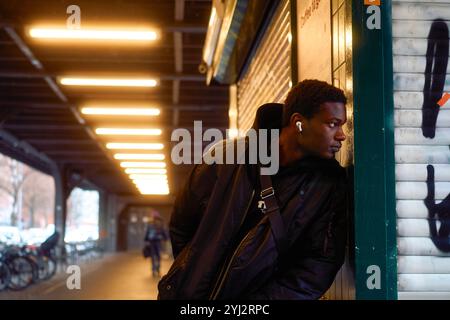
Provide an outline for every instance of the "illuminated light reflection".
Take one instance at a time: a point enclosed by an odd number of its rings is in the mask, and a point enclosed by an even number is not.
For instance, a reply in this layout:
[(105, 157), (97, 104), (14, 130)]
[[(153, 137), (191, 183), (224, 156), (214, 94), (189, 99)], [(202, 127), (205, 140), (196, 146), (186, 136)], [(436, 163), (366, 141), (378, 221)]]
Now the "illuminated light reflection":
[(145, 189), (139, 189), (140, 193), (143, 195), (168, 195), (170, 193), (169, 190), (169, 189), (154, 190), (154, 189), (149, 190)]
[(81, 109), (81, 113), (87, 115), (113, 115), (136, 116), (156, 116), (160, 114), (160, 110), (156, 108), (129, 108), (125, 107), (117, 108), (119, 107), (114, 108), (102, 107), (85, 107)]
[(167, 181), (167, 176), (164, 174), (131, 174), (129, 175), (130, 179), (137, 181), (151, 180), (158, 181)]
[(114, 158), (118, 160), (164, 160), (165, 158), (166, 157), (162, 154), (130, 154), (118, 153), (114, 155)]
[(159, 169), (141, 168), (128, 168), (124, 171), (128, 174), (156, 174), (160, 175), (165, 174), (167, 173), (167, 169)]
[(161, 135), (162, 131), (161, 129), (152, 129), (148, 128), (144, 129), (120, 128), (98, 128), (94, 131), (99, 135)]
[(129, 79), (97, 78), (86, 78), (66, 77), (62, 77), (59, 81), (62, 85), (73, 86), (103, 86), (126, 87), (154, 87), (158, 84), (157, 80), (153, 79), (134, 79), (136, 78)]
[(133, 149), (138, 150), (160, 150), (164, 148), (164, 145), (161, 143), (107, 143), (106, 146), (107, 149), (125, 149), (129, 150)]
[(39, 39), (49, 39), (72, 40), (112, 40), (135, 41), (155, 41), (158, 37), (157, 31), (147, 30), (118, 30), (106, 29), (102, 30), (98, 29), (81, 29), (47, 28), (32, 28), (29, 30), (29, 34), (32, 38)]
[(126, 168), (165, 168), (166, 166), (167, 165), (163, 162), (121, 162), (120, 165), (121, 167)]

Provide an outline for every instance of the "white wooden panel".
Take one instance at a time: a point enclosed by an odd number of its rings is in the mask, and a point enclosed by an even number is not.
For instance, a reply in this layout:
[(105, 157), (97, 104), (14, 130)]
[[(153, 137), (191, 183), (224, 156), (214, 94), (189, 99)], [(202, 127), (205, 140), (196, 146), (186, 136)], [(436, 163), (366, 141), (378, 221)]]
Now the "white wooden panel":
[(397, 200), (396, 205), (397, 218), (419, 218), (426, 219), (428, 216), (428, 210), (425, 205), (423, 200)]
[[(422, 127), (422, 110), (395, 110), (394, 115), (395, 127)], [(436, 126), (438, 128), (446, 128), (450, 127), (450, 110), (444, 106), (441, 110), (439, 110)], [(441, 107), (435, 106), (439, 109)]]
[[(426, 219), (427, 219), (428, 215), (428, 210), (425, 205), (423, 200), (397, 200), (396, 205), (397, 218)], [(436, 200), (436, 204), (442, 203), (442, 199), (440, 200)]]
[[(394, 90), (405, 91), (423, 91), (424, 86), (425, 78), (423, 73), (395, 73), (394, 76)], [(445, 82), (444, 91), (450, 91), (450, 76), (447, 76)]]
[[(427, 186), (425, 182), (396, 182), (396, 193), (397, 199), (405, 200), (409, 199), (414, 200), (423, 200), (427, 195)], [(450, 182), (435, 182), (435, 199), (440, 200), (444, 199), (450, 192)]]
[[(423, 200), (427, 195), (427, 164), (433, 164), (435, 171), (435, 195), (437, 204), (450, 193), (450, 109), (440, 108), (437, 120), (435, 137), (431, 139), (424, 137), (421, 130), (422, 120), (423, 90), (425, 81), (426, 53), (428, 46), (428, 37), (433, 20), (442, 18), (450, 29), (450, 0), (393, 0), (392, 11), (394, 105), (396, 177), (396, 195), (398, 266), (398, 299), (450, 299), (450, 253), (442, 252), (436, 248), (429, 235), (428, 212)], [(449, 63), (444, 91), (450, 91), (450, 63)]]
[(419, 91), (413, 92), (404, 91), (400, 92), (394, 92), (394, 105), (396, 109), (421, 109), (423, 104), (423, 92), (417, 92)]
[(450, 291), (450, 274), (398, 274), (398, 290), (405, 291)]
[(426, 138), (424, 137), (420, 128), (395, 128), (395, 143), (398, 144), (421, 145), (450, 145), (450, 129), (443, 128), (437, 128), (436, 130), (435, 137), (432, 139)]
[[(422, 56), (426, 55), (427, 48), (428, 44), (428, 39), (398, 38), (393, 38), (393, 53), (397, 55), (418, 55)], [(450, 51), (449, 54), (450, 56)]]
[[(445, 4), (446, 3), (450, 3), (450, 0), (418, 0), (422, 3), (441, 3)], [(400, 3), (398, 4), (405, 3), (409, 3), (414, 1), (412, 0), (395, 0), (391, 1), (394, 3)], [(417, 3), (417, 0), (416, 1)]]
[[(419, 90), (421, 91), (400, 91), (394, 92), (394, 105), (395, 109), (422, 109), (423, 101), (423, 90)], [(445, 104), (442, 110), (446, 110), (447, 106)], [(449, 64), (450, 66), (450, 61)]]
[(450, 300), (450, 291), (448, 292), (430, 292), (432, 291), (424, 292), (400, 292), (399, 290), (398, 295), (398, 299), (401, 300)]
[[(427, 178), (427, 164), (397, 164), (395, 169), (396, 181), (419, 181), (426, 182)], [(437, 164), (433, 165), (435, 174), (434, 179), (435, 181), (448, 182), (450, 181), (450, 164)], [(450, 151), (447, 152), (450, 154)]]
[(434, 164), (445, 164), (450, 163), (450, 151), (448, 146), (437, 146), (407, 145), (395, 145), (395, 155), (396, 163), (411, 163)]
[[(424, 219), (397, 219), (397, 235), (400, 237), (430, 237), (429, 227), (428, 220)], [(437, 228), (440, 228), (440, 223), (437, 221)]]
[(398, 256), (398, 273), (408, 274), (409, 273), (422, 273), (429, 274), (434, 273), (441, 274), (450, 273), (450, 257), (444, 257), (422, 256)]
[[(392, 29), (393, 37), (398, 38), (421, 38), (425, 39), (428, 38), (429, 31), (433, 21), (426, 21), (404, 20), (394, 20), (392, 24)], [(450, 22), (447, 21), (447, 24), (450, 30)]]
[(430, 238), (426, 237), (398, 237), (397, 240), (398, 255), (436, 256), (441, 256), (450, 257), (450, 253), (443, 252), (438, 250)]
[[(423, 73), (426, 67), (426, 56), (412, 56), (398, 55), (394, 55), (393, 60), (393, 64), (394, 72), (411, 73), (411, 72), (418, 73)], [(450, 74), (450, 62), (447, 66), (447, 74)]]
[(402, 4), (393, 4), (392, 9), (392, 19), (395, 20), (399, 19), (406, 20), (433, 20), (439, 18), (446, 20), (450, 19), (450, 6), (445, 3), (404, 3)]

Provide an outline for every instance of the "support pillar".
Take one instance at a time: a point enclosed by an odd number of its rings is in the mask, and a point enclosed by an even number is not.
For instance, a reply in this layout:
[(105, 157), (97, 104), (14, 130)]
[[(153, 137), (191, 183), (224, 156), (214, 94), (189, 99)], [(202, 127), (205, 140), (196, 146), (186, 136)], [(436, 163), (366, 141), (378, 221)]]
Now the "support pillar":
[(67, 199), (70, 194), (71, 189), (68, 185), (67, 177), (66, 172), (67, 171), (65, 166), (55, 165), (52, 169), (52, 174), (54, 178), (55, 186), (55, 229), (60, 235), (59, 244), (61, 247), (64, 243), (64, 239), (66, 230), (67, 206)]

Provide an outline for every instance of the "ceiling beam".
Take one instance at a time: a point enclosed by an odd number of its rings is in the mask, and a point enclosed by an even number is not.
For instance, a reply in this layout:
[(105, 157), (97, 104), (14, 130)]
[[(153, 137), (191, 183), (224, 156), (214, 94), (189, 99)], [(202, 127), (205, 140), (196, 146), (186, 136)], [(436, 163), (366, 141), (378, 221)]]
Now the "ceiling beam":
[(51, 138), (53, 139), (45, 138), (31, 138), (26, 140), (29, 144), (36, 145), (54, 146), (55, 145), (61, 146), (69, 145), (73, 146), (74, 145), (87, 145), (91, 146), (97, 144), (93, 141), (85, 139), (78, 139), (56, 138)]
[[(10, 37), (17, 46), (21, 52), (25, 55), (30, 63), (37, 69), (44, 72), (44, 68), (40, 61), (36, 58), (31, 50), (16, 32), (13, 28), (9, 27), (5, 27), (4, 30)], [(56, 84), (53, 79), (49, 76), (45, 76), (44, 79), (48, 85), (53, 91), (62, 101), (67, 102), (67, 98)]]
[(4, 126), (15, 125), (23, 125), (21, 126), (30, 125), (44, 125), (42, 126), (49, 125), (74, 125), (74, 123), (73, 119), (67, 120), (69, 119), (60, 119), (56, 117), (46, 117), (34, 116), (36, 117), (25, 116), (25, 117), (20, 114), (20, 115), (10, 119), (4, 124)]
[(69, 155), (73, 156), (77, 156), (84, 155), (82, 156), (89, 155), (100, 155), (104, 157), (104, 155), (100, 152), (102, 151), (94, 150), (82, 150), (64, 149), (57, 149), (53, 150), (49, 150), (45, 151), (46, 154), (50, 156), (56, 156), (65, 155), (65, 156)]
[(13, 123), (15, 124), (5, 124), (2, 126), (6, 129), (14, 130), (29, 131), (33, 131), (60, 130), (83, 130), (84, 128), (78, 124), (70, 125), (65, 124), (65, 125), (43, 124), (34, 125), (26, 124), (17, 124)]
[[(44, 76), (42, 77), (60, 100), (64, 102), (68, 102), (67, 98), (62, 92), (56, 83), (50, 75), (45, 75), (43, 66), (40, 62), (34, 55), (29, 47), (25, 43), (12, 27), (7, 26), (3, 28), (5, 31), (16, 44), (20, 50), (28, 59), (33, 66), (41, 72)], [(72, 107), (69, 107), (73, 114), (76, 119), (83, 125), (84, 121), (81, 117), (76, 109)], [(92, 136), (92, 133), (88, 127), (84, 127), (84, 129), (88, 134)]]
[[(14, 123), (26, 123), (35, 121), (35, 123), (38, 122), (52, 122), (55, 124), (75, 124), (74, 118), (69, 115), (61, 113), (49, 112), (46, 109), (44, 113), (39, 111), (33, 112), (33, 109), (13, 108), (20, 111), (19, 115), (14, 118)], [(0, 111), (4, 110), (0, 107)]]
[[(68, 101), (67, 97), (64, 95), (54, 80), (53, 81), (54, 77), (44, 73), (44, 69), (41, 63), (36, 58), (29, 47), (25, 43), (15, 31), (12, 27), (6, 26), (4, 29), (26, 57), (27, 57), (32, 65), (37, 69), (38, 69), (40, 74), (44, 74), (43, 78), (61, 101), (67, 103)], [(97, 140), (97, 136), (96, 136), (91, 128), (85, 125), (85, 121), (81, 116), (77, 108), (72, 105), (66, 106), (69, 108), (75, 118), (79, 123), (82, 129), (95, 143), (99, 149), (103, 151), (104, 155), (111, 161), (109, 162), (114, 162), (114, 159), (107, 149), (104, 144)], [(125, 173), (120, 171), (120, 175), (121, 175), (123, 179), (128, 179)], [(81, 159), (76, 159), (79, 161)]]
[(177, 21), (181, 21), (184, 19), (185, 1), (183, 0), (175, 0), (175, 20)]
[(43, 66), (40, 61), (36, 58), (30, 49), (12, 27), (7, 26), (3, 28), (5, 31), (13, 41), (19, 49), (25, 56), (30, 63), (37, 69), (40, 70), (44, 70)]
[(174, 127), (178, 127), (179, 121), (179, 113), (180, 113), (178, 108), (174, 108), (173, 113), (172, 120), (172, 124)]
[(159, 75), (159, 79), (162, 80), (170, 80), (189, 81), (196, 81), (205, 82), (205, 76), (197, 74), (185, 74), (179, 73), (181, 74), (175, 73), (177, 74), (173, 74)]
[(178, 105), (179, 101), (180, 91), (180, 81), (178, 80), (174, 80), (172, 86), (172, 101), (173, 105)]
[(84, 164), (102, 164), (102, 167), (103, 169), (105, 164), (110, 164), (110, 161), (105, 157), (102, 159), (78, 159), (71, 157), (73, 158), (61, 159), (55, 159), (55, 162), (62, 164), (71, 164), (75, 165), (79, 164), (83, 165)]
[(4, 106), (21, 107), (33, 108), (40, 109), (52, 109), (52, 111), (67, 111), (67, 106), (66, 104), (58, 103), (41, 103), (33, 101), (1, 101), (0, 99), (0, 108)]
[[(0, 82), (0, 87), (3, 86), (12, 87), (16, 88), (17, 87), (38, 88), (47, 88), (47, 85), (46, 85), (42, 83), (26, 83), (15, 81), (10, 81), (6, 82)], [(1, 57), (0, 59), (1, 61)]]
[[(183, 73), (183, 35), (181, 31), (177, 31), (173, 33), (174, 43), (174, 57), (175, 73)], [(185, 0), (175, 0), (175, 21), (182, 21), (184, 18)], [(179, 103), (180, 93), (180, 80), (174, 79), (172, 87), (172, 102), (175, 106)], [(173, 124), (175, 127), (178, 123), (178, 109), (175, 109), (174, 112)]]
[[(174, 56), (175, 60), (174, 62), (176, 74), (181, 74), (183, 71), (183, 50), (182, 33), (178, 32), (174, 32)], [(172, 95), (173, 95), (172, 99), (172, 103), (176, 105), (179, 103), (180, 91), (180, 80), (176, 78), (173, 82)]]
[(46, 155), (38, 151), (33, 147), (30, 145), (28, 141), (24, 141), (17, 138), (13, 135), (3, 130), (0, 130), (0, 140), (2, 140), (13, 147), (22, 149), (25, 153), (31, 154), (36, 157), (42, 161), (46, 163), (51, 164), (52, 162)]

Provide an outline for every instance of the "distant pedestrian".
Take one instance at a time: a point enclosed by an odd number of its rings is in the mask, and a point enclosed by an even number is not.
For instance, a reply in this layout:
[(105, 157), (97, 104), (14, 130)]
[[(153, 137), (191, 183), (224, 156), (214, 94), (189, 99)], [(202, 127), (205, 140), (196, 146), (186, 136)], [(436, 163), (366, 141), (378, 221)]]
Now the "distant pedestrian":
[(160, 276), (160, 266), (162, 243), (169, 239), (168, 232), (164, 227), (163, 222), (160, 218), (156, 218), (151, 220), (147, 227), (144, 240), (145, 241), (144, 254), (145, 258), (150, 257), (151, 261), (152, 274), (155, 278)]

